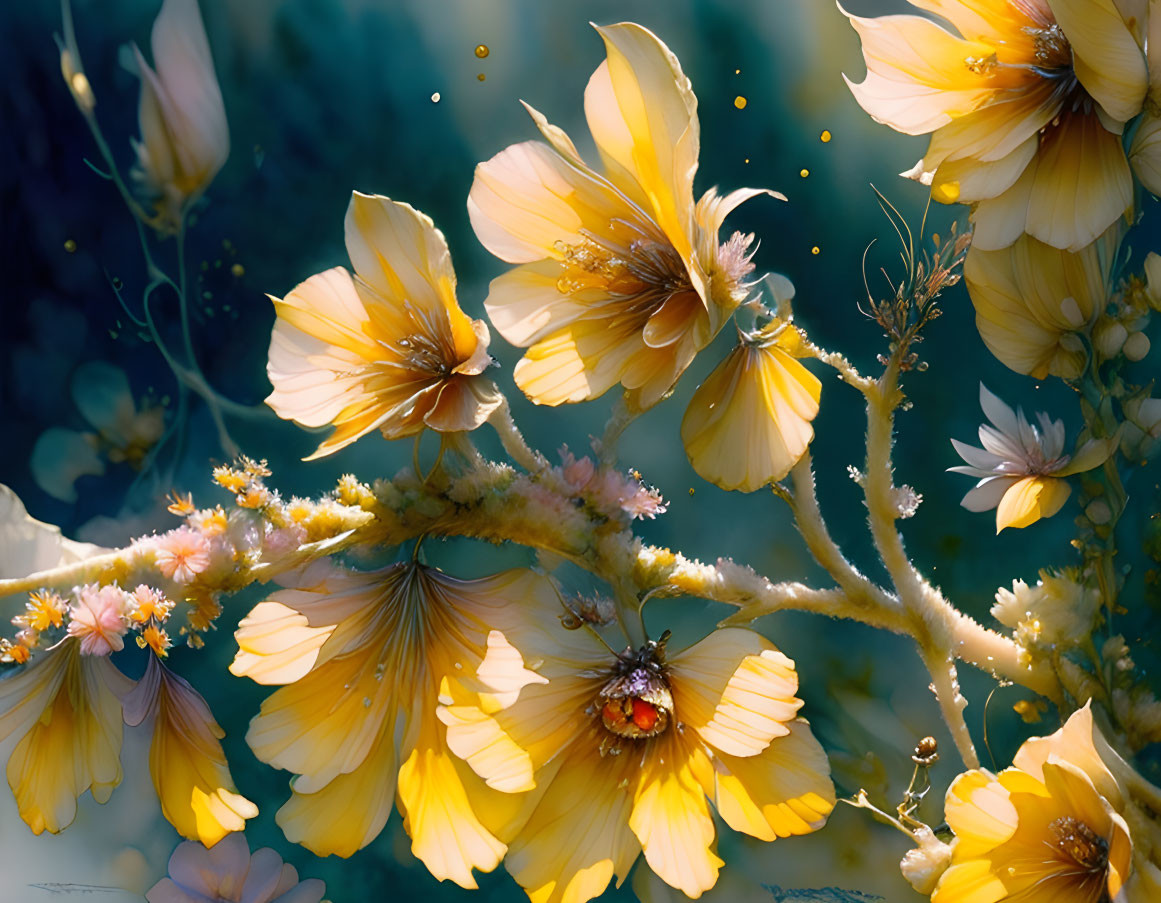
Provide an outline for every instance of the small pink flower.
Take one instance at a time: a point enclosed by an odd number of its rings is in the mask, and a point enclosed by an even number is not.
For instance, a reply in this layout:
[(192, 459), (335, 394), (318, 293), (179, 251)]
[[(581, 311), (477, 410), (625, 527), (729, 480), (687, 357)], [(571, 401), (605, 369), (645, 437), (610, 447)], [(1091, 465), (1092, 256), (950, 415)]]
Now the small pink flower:
[(210, 546), (205, 537), (186, 526), (184, 526), (157, 537), (154, 544), (155, 552), (155, 561), (159, 569), (165, 576), (183, 584), (191, 582), (196, 575), (206, 570), (210, 563)]
[(563, 478), (573, 490), (579, 492), (592, 480), (595, 472), (595, 466), (592, 460), (586, 456), (576, 460), (565, 444), (559, 451), (562, 462), (561, 469)]
[(79, 588), (77, 604), (71, 607), (68, 635), (80, 638), (80, 650), (83, 655), (105, 656), (122, 649), (124, 645), (123, 636), (128, 628), (126, 613), (126, 594), (116, 586), (100, 587), (94, 583)]
[(273, 529), (265, 538), (263, 545), (263, 558), (268, 561), (280, 559), (294, 552), (307, 541), (307, 532), (305, 528), (297, 523), (288, 527)]

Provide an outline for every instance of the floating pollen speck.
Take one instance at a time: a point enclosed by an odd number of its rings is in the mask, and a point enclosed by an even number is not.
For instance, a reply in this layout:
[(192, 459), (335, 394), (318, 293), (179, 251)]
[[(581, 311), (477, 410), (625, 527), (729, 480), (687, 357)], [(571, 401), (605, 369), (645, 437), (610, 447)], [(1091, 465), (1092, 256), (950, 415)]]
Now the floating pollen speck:
[(813, 246), (811, 249), (811, 254), (816, 256), (820, 254), (820, 246)]
[(800, 170), (800, 177), (806, 178), (811, 174), (808, 168), (804, 168)]
[(433, 103), (437, 103), (441, 101), (441, 96), (439, 92), (436, 92), (431, 95), (431, 100)]
[(231, 266), (231, 272), (235, 277), (239, 277), (244, 276), (245, 270), (242, 264), (236, 263)]
[(734, 102), (735, 107), (740, 110), (745, 108), (747, 104), (747, 99), (743, 96), (739, 95), (735, 97)]
[(827, 143), (831, 141), (832, 137), (832, 133), (828, 130), (823, 130), (820, 135), (820, 139), (823, 143)]
[(484, 81), (486, 77), (484, 73), (479, 73), (477, 76), (478, 81), (482, 82)]
[(479, 58), (483, 59), (489, 56), (490, 50), (486, 44), (478, 44), (475, 48), (475, 55)]
[(64, 242), (64, 248), (66, 252), (70, 254), (74, 253), (77, 249), (77, 245), (76, 241), (70, 238)]
[(750, 158), (744, 158), (744, 162), (745, 164), (749, 164), (750, 162)]
[(740, 69), (735, 69), (735, 75), (740, 74)]
[(689, 491), (689, 495), (692, 496), (695, 494), (695, 489), (694, 487), (690, 487), (688, 491)]

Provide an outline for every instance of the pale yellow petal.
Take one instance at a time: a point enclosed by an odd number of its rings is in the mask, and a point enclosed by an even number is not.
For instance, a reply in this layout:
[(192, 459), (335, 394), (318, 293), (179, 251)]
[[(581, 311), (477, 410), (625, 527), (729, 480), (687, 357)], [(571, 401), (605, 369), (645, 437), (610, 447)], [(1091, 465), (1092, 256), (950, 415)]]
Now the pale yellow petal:
[(1029, 476), (1019, 480), (1008, 489), (997, 507), (997, 533), (1008, 527), (1020, 528), (1028, 526), (1042, 518), (1051, 516), (1060, 510), (1072, 490), (1066, 481), (1050, 477)]
[(1009, 791), (990, 773), (979, 769), (966, 772), (957, 777), (947, 791), (944, 807), (944, 816), (957, 838), (958, 859), (965, 859), (985, 854), (1009, 839), (1017, 829), (1017, 813), (1009, 798)]
[(1008, 891), (1005, 885), (995, 873), (989, 860), (977, 859), (954, 864), (943, 874), (931, 898), (932, 903), (997, 903), (1007, 897)]
[[(693, 215), (693, 181), (698, 161), (700, 137), (695, 95), (675, 56), (652, 32), (632, 22), (597, 28), (605, 42), (609, 77), (616, 105), (632, 143), (629, 149), (618, 143), (604, 150), (635, 176), (650, 204), (650, 214), (688, 265), (692, 255)], [(627, 148), (630, 159), (621, 158)], [(598, 142), (605, 136), (594, 132)]]
[(411, 305), (433, 318), (441, 316), (448, 302), (458, 311), (455, 299), (456, 278), (446, 240), (429, 217), (407, 204), (379, 195), (369, 195), (354, 191), (348, 208), (344, 226), (347, 250), (357, 275), (384, 300), (395, 306)]
[(534, 903), (582, 903), (602, 894), (614, 876), (623, 881), (640, 851), (640, 845), (628, 825), (632, 799), (621, 783), (633, 770), (624, 756), (614, 759), (604, 758), (589, 744), (580, 744), (562, 764), (524, 829), (512, 842), (504, 864)]
[(987, 59), (995, 52), (989, 44), (958, 38), (931, 21), (917, 16), (895, 15), (866, 18), (844, 12), (860, 37), (868, 75), (861, 84), (846, 81), (860, 106), (876, 120), (908, 134), (921, 134), (930, 132), (979, 107), (995, 90), (986, 75), (975, 73), (964, 64), (967, 59)]
[(1020, 747), (1013, 760), (1014, 766), (1036, 777), (1042, 776), (1043, 765), (1052, 757), (1069, 762), (1085, 774), (1103, 797), (1119, 808), (1122, 798), (1121, 789), (1097, 749), (1097, 733), (1093, 720), (1090, 706), (1086, 705), (1073, 713), (1059, 730), (1048, 736), (1031, 738)]
[(560, 258), (558, 244), (575, 245), (585, 240), (584, 230), (599, 235), (604, 234), (613, 218), (637, 218), (633, 206), (613, 185), (592, 171), (570, 162), (546, 144), (538, 141), (527, 141), (509, 147), (477, 166), (468, 201), (469, 217), (478, 239), (494, 255), (510, 263), (528, 263), (550, 257)]
[[(1139, 123), (1130, 148), (1130, 160), (1133, 171), (1145, 188), (1155, 196), (1161, 196), (1161, 117), (1151, 112), (1146, 112)], [(1161, 20), (1161, 14), (1153, 17), (1154, 20)], [(1157, 40), (1161, 45), (1161, 34)]]
[(398, 763), (395, 753), (393, 722), (382, 731), (360, 766), (351, 772), (340, 775), (315, 792), (302, 794), (296, 787), (291, 799), (277, 812), (276, 820), (290, 842), (301, 844), (319, 856), (334, 855), (349, 857), (376, 838), (385, 825), (393, 807)]
[(813, 435), (811, 422), (818, 411), (822, 383), (777, 345), (757, 346), (744, 343), (737, 346), (696, 391), (683, 418), (681, 434), (690, 461), (697, 474), (723, 488), (750, 492), (784, 477), (805, 452)]
[(406, 829), (412, 840), (412, 851), (438, 880), (449, 879), (464, 888), (477, 888), (472, 870), (490, 871), (498, 865), (507, 849), (477, 818), (446, 747), (431, 728), (421, 733), (421, 742), (410, 754), (399, 770), (397, 791)]
[(724, 755), (714, 757), (712, 780), (703, 780), (703, 784), (725, 822), (733, 829), (767, 841), (777, 838), (810, 833), (822, 827), (836, 802), (827, 756), (803, 719), (795, 719), (787, 724), (790, 733), (775, 738), (760, 754), (747, 757)]
[(1025, 231), (1051, 246), (1077, 251), (1094, 241), (1132, 206), (1132, 176), (1120, 137), (1106, 130), (1095, 115), (1074, 114), (1065, 117), (1059, 126), (1048, 131), (1042, 139), (1033, 184), (1029, 193)]
[(675, 707), (686, 727), (696, 730), (702, 739), (724, 752), (740, 756), (756, 755), (774, 738), (784, 736), (802, 703), (795, 695), (798, 684), (793, 662), (757, 633), (744, 628), (723, 628), (715, 631), (693, 646), (669, 658)]
[(1148, 86), (1148, 75), (1144, 56), (1134, 37), (1113, 0), (1045, 0), (1071, 47), (1074, 73), (1084, 89), (1116, 120), (1122, 123), (1129, 121), (1141, 111)]
[(695, 899), (714, 885), (723, 862), (715, 853), (715, 827), (704, 792), (695, 776), (694, 759), (705, 756), (704, 752), (683, 750), (678, 742), (670, 740), (661, 753), (645, 764), (635, 793), (629, 826), (640, 842), (650, 868), (669, 884)]
[(319, 650), (334, 631), (334, 625), (311, 627), (305, 614), (273, 601), (267, 601), (258, 604), (240, 623), (235, 635), (239, 647), (229, 671), (236, 676), (247, 676), (261, 684), (290, 684), (306, 675), (314, 667)]

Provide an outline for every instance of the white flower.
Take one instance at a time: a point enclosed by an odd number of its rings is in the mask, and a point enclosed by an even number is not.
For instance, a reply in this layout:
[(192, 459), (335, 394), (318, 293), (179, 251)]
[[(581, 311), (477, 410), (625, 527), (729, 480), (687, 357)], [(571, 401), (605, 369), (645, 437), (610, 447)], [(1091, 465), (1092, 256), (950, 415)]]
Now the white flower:
[(952, 439), (952, 445), (968, 465), (947, 468), (951, 471), (980, 478), (978, 484), (960, 502), (968, 510), (980, 512), (996, 508), (997, 533), (1008, 527), (1025, 527), (1044, 517), (1049, 517), (1058, 512), (1070, 494), (1071, 488), (1063, 477), (1089, 470), (1101, 464), (1115, 448), (1116, 439), (1090, 439), (1072, 455), (1064, 454), (1065, 436), (1063, 421), (1053, 420), (1043, 412), (1036, 414), (1038, 426), (1031, 425), (1021, 409), (1015, 411), (980, 384), (980, 405), (992, 426), (980, 425), (979, 432), (982, 449)]
[(1100, 607), (1100, 596), (1093, 590), (1080, 583), (1076, 572), (1067, 570), (1056, 574), (1041, 569), (1039, 582), (1030, 587), (1022, 580), (1014, 580), (1011, 591), (999, 587), (991, 613), (999, 622), (1015, 630), (1017, 638), (1023, 646), (1039, 643), (1051, 644), (1064, 643), (1075, 646), (1090, 635)]

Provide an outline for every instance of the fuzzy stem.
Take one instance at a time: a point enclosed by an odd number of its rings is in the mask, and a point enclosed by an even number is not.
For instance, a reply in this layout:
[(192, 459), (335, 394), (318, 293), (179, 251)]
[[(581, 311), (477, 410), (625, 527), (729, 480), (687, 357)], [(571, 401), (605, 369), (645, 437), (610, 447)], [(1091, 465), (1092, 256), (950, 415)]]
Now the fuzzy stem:
[(508, 401), (506, 397), (489, 417), (488, 421), (495, 430), (507, 454), (518, 464), (530, 473), (536, 473), (546, 469), (550, 466), (543, 454), (529, 446), (513, 419)]

